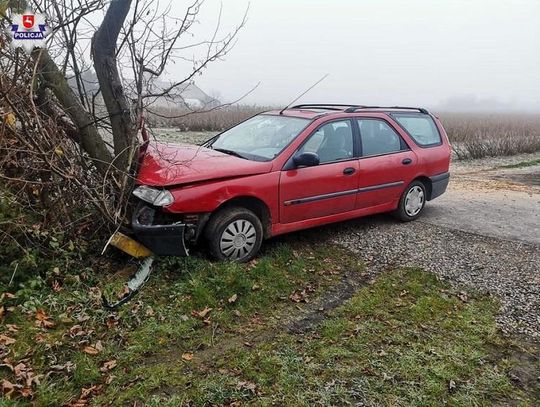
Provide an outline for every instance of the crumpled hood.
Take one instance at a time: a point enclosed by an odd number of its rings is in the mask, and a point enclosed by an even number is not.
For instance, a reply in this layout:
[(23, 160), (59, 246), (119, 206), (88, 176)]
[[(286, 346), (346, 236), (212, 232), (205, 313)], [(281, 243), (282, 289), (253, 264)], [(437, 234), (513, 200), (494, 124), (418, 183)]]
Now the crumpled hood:
[(151, 142), (148, 146), (142, 161), (137, 178), (137, 184), (153, 186), (170, 186), (222, 178), (226, 178), (259, 174), (269, 172), (272, 167), (272, 162), (260, 162), (243, 159), (206, 148), (194, 145)]

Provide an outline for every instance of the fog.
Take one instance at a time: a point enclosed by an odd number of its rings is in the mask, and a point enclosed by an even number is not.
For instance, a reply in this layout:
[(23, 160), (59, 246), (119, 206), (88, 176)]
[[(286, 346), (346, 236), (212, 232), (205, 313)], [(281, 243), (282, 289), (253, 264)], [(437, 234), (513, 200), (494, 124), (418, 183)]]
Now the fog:
[[(259, 87), (243, 99), (243, 103), (285, 105), (327, 73), (329, 77), (299, 101), (305, 102), (323, 102), (373, 104), (405, 104), (458, 110), (498, 108), (503, 109), (540, 110), (540, 0), (517, 0), (511, 1), (477, 0), (472, 1), (394, 0), (361, 1), (345, 0), (324, 1), (314, 0), (250, 0), (247, 26), (240, 32), (237, 44), (223, 60), (215, 62), (195, 81), (206, 92), (219, 95), (222, 100), (229, 101), (238, 98), (260, 81)], [(212, 36), (221, 3), (217, 0), (207, 0), (200, 15), (200, 23), (195, 32), (197, 36)], [(225, 33), (241, 20), (248, 2), (240, 0), (224, 1), (220, 30)], [(185, 76), (185, 67), (177, 65), (169, 69), (170, 78)], [(173, 4), (173, 13), (179, 16), (184, 13), (185, 1)]]

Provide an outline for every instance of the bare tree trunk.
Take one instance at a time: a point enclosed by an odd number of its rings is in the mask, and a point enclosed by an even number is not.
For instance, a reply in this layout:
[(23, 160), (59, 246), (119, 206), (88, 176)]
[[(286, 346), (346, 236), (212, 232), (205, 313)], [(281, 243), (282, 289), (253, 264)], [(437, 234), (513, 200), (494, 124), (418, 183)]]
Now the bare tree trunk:
[[(32, 53), (33, 59), (39, 63), (39, 72), (44, 82), (44, 85), (52, 90), (62, 107), (78, 129), (80, 143), (82, 147), (94, 162), (95, 166), (101, 173), (105, 173), (113, 160), (113, 156), (107, 147), (94, 123), (92, 115), (86, 110), (69, 85), (64, 75), (50, 56), (46, 49), (34, 49)], [(28, 7), (26, 0), (10, 0), (8, 4), (12, 8), (21, 12)]]
[(47, 87), (51, 89), (65, 111), (69, 116), (80, 132), (79, 136), (82, 147), (89, 155), (93, 159), (96, 166), (103, 174), (106, 171), (113, 159), (112, 155), (105, 144), (93, 122), (91, 114), (86, 111), (73, 91), (69, 86), (64, 76), (45, 49), (35, 49), (32, 54), (33, 58), (39, 62), (39, 72)]
[(135, 142), (136, 128), (130, 112), (128, 101), (124, 92), (117, 65), (116, 52), (116, 45), (119, 33), (131, 6), (131, 0), (115, 0), (111, 2), (101, 26), (96, 32), (92, 40), (92, 54), (94, 61), (94, 66), (99, 82), (102, 95), (110, 118), (113, 135), (115, 159), (114, 165), (123, 172), (128, 170)]

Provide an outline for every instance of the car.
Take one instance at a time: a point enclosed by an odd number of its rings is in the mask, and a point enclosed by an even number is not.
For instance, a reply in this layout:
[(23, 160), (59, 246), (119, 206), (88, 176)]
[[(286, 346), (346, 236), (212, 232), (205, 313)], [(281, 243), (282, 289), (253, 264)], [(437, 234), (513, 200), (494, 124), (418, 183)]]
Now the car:
[(217, 135), (201, 145), (148, 142), (141, 153), (140, 165), (133, 194), (138, 202), (131, 221), (135, 238), (157, 255), (185, 256), (201, 240), (205, 240), (210, 253), (215, 259), (247, 262), (255, 257), (265, 239), (299, 230), (389, 211), (402, 221), (413, 221), (421, 215), (426, 203), (444, 193), (448, 185), (451, 150), (445, 130), (437, 117), (423, 108), (324, 104), (305, 104), (258, 114)]

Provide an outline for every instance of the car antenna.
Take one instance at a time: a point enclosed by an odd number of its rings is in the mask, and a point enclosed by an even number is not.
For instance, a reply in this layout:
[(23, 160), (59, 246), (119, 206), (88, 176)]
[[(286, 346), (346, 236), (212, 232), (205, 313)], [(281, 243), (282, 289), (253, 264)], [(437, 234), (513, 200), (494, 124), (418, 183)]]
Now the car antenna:
[(296, 98), (280, 111), (279, 113), (281, 116), (286, 109), (287, 109), (294, 103), (320, 83), (330, 75), (327, 73), (320, 79), (310, 87), (304, 92)]

